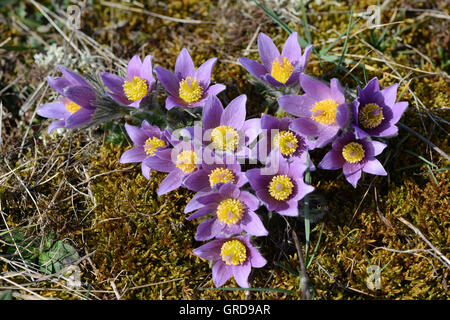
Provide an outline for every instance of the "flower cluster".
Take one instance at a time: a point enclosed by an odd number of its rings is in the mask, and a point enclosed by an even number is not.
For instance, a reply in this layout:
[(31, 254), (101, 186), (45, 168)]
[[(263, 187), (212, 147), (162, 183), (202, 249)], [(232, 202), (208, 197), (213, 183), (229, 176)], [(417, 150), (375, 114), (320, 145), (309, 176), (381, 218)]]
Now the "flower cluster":
[[(257, 39), (261, 63), (244, 57), (238, 60), (245, 69), (259, 80), (281, 92), (286, 88), (301, 88), (304, 94), (279, 94), (277, 100), (279, 106), (290, 115), (282, 118), (264, 114), (259, 118), (247, 119), (246, 109), (247, 99), (245, 94), (238, 96), (224, 107), (217, 96), (226, 87), (221, 84), (211, 84), (211, 77), (216, 58), (209, 59), (197, 69), (187, 50), (183, 49), (176, 60), (174, 73), (157, 65), (154, 78), (151, 55), (146, 57), (142, 63), (137, 55), (130, 60), (125, 78), (107, 72), (100, 75), (108, 95), (118, 103), (126, 107), (137, 108), (155, 91), (159, 81), (168, 94), (165, 104), (167, 111), (176, 107), (185, 111), (191, 108), (201, 108), (201, 121), (180, 130), (161, 129), (145, 120), (138, 126), (125, 124), (125, 129), (135, 145), (121, 156), (120, 163), (140, 162), (143, 175), (149, 180), (151, 170), (169, 173), (156, 190), (159, 196), (181, 187), (197, 192), (185, 208), (185, 213), (190, 213), (189, 220), (202, 218), (194, 238), (199, 241), (210, 241), (193, 251), (198, 257), (213, 261), (212, 275), (214, 284), (221, 287), (232, 275), (240, 287), (249, 287), (248, 278), (251, 268), (262, 268), (267, 262), (252, 244), (250, 237), (266, 236), (268, 232), (256, 211), (262, 204), (267, 210), (288, 216), (298, 216), (299, 201), (313, 191), (314, 187), (304, 182), (305, 172), (317, 169), (310, 160), (308, 151), (331, 144), (331, 149), (316, 167), (329, 170), (342, 169), (347, 180), (356, 188), (362, 172), (378, 175), (387, 175), (386, 171), (376, 158), (387, 146), (373, 138), (386, 138), (397, 134), (396, 124), (407, 107), (407, 102), (396, 102), (397, 84), (380, 90), (377, 77), (373, 79), (362, 89), (358, 88), (357, 96), (352, 102), (347, 101), (344, 90), (337, 79), (332, 79), (328, 85), (304, 73), (312, 46), (306, 47), (303, 54), (298, 42), (298, 35), (294, 32), (288, 38), (281, 52), (267, 35), (261, 33)], [(73, 72), (61, 67), (63, 78), (48, 78), (49, 85), (61, 94), (61, 100), (41, 106), (36, 112), (41, 116), (59, 119), (48, 128), (49, 132), (58, 127), (71, 128), (88, 123), (96, 108), (96, 93), (88, 83)], [(243, 164), (254, 165), (244, 172)]]

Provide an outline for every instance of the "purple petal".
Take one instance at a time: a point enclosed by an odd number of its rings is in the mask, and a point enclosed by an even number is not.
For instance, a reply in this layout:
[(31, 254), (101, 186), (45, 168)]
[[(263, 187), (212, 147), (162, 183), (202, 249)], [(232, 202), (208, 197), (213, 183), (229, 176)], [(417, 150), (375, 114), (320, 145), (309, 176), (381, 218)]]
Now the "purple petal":
[(280, 54), (277, 48), (270, 37), (269, 37), (263, 33), (260, 33), (258, 37), (258, 47), (260, 58), (266, 70), (270, 73), (272, 69), (272, 64), (275, 59), (280, 56)]
[(144, 59), (143, 64), (142, 62), (142, 67), (140, 71), (140, 77), (146, 80), (147, 80), (149, 86), (149, 90), (151, 90), (152, 83), (154, 82), (154, 79), (152, 71), (152, 60), (153, 56), (149, 55), (147, 55)]
[(261, 220), (257, 214), (252, 211), (248, 211), (246, 215), (243, 222), (242, 223), (244, 230), (250, 234), (256, 236), (266, 236), (268, 233)]
[(184, 213), (188, 213), (199, 209), (204, 206), (202, 203), (198, 202), (198, 199), (208, 194), (208, 192), (197, 192), (186, 205), (184, 211)]
[(50, 124), (47, 130), (47, 131), (49, 134), (54, 130), (58, 128), (65, 127), (65, 120), (58, 120), (60, 121), (56, 121)]
[(175, 65), (175, 72), (176, 76), (180, 79), (184, 79), (188, 77), (194, 77), (195, 75), (195, 67), (191, 57), (187, 49), (183, 48), (179, 55), (178, 56)]
[(266, 189), (269, 183), (272, 178), (272, 176), (262, 176), (261, 173), (261, 169), (258, 168), (247, 170), (245, 174), (250, 184), (255, 191), (257, 191), (261, 189)]
[(216, 96), (212, 95), (208, 97), (204, 106), (202, 115), (203, 121), (203, 130), (213, 129), (220, 126), (220, 121), (223, 111), (223, 107), (219, 99)]
[(85, 108), (80, 108), (79, 110), (74, 113), (66, 119), (66, 124), (65, 128), (74, 128), (88, 123), (91, 119), (94, 112), (94, 110), (90, 110)]
[(215, 84), (213, 85), (208, 87), (204, 94), (206, 96), (212, 95), (216, 95), (220, 93), (221, 92), (226, 89), (226, 86), (222, 84)]
[(243, 288), (247, 288), (249, 287), (248, 280), (249, 275), (251, 271), (251, 265), (249, 261), (247, 260), (241, 265), (234, 266), (236, 265), (234, 265), (231, 267), (233, 275), (238, 285)]
[(260, 268), (266, 265), (267, 261), (253, 246), (249, 246), (247, 247), (250, 253), (250, 258), (251, 266), (254, 268)]
[(345, 103), (344, 90), (338, 80), (339, 79), (333, 78), (330, 82), (330, 87), (332, 94), (333, 100), (337, 102), (338, 104), (342, 104)]
[(295, 200), (299, 201), (299, 200), (303, 199), (306, 195), (314, 191), (315, 188), (312, 186), (306, 184), (302, 181), (300, 181), (297, 186), (298, 188), (297, 195), (295, 196)]
[(150, 180), (150, 174), (151, 168), (149, 167), (144, 163), (142, 163), (141, 168), (142, 173), (144, 177), (148, 180)]
[(394, 124), (398, 122), (403, 114), (406, 110), (408, 106), (408, 102), (403, 101), (394, 104), (391, 109), (393, 114), (393, 116), (390, 122), (392, 124)]
[(259, 201), (255, 196), (250, 193), (245, 191), (241, 191), (239, 196), (239, 200), (243, 201), (249, 209), (249, 210), (253, 211), (258, 209), (260, 205), (259, 202)]
[(384, 100), (384, 103), (388, 106), (393, 106), (395, 103), (397, 94), (398, 84), (399, 83), (396, 83), (392, 85), (380, 91), (380, 92), (383, 96)]
[(110, 73), (104, 72), (103, 72), (99, 74), (105, 86), (113, 92), (111, 93), (119, 94), (123, 93), (123, 89), (124, 79), (121, 77)]
[(257, 78), (260, 79), (267, 73), (267, 71), (263, 65), (251, 59), (244, 57), (242, 57), (238, 59), (238, 60), (245, 69), (251, 74)]
[(127, 76), (126, 78), (131, 80), (136, 76), (140, 77), (141, 76), (140, 71), (142, 67), (142, 63), (140, 57), (137, 55), (136, 55), (132, 57), (132, 58), (129, 62), (127, 68)]
[(174, 107), (187, 107), (186, 103), (180, 99), (173, 96), (168, 96), (170, 97), (167, 97), (165, 105), (166, 109), (169, 110), (173, 108)]
[(358, 182), (361, 176), (361, 170), (356, 170), (351, 166), (347, 163), (343, 165), (343, 170), (345, 177), (350, 184), (351, 184), (356, 188)]
[(298, 200), (290, 200), (286, 202), (283, 202), (278, 209), (274, 210), (280, 214), (287, 216), (298, 216)]
[(62, 77), (58, 78), (47, 77), (47, 81), (49, 85), (52, 89), (56, 91), (62, 95), (64, 95), (64, 88), (69, 87), (67, 86), (73, 85), (70, 81), (65, 78)]
[(223, 244), (223, 241), (219, 240), (213, 240), (193, 250), (193, 253), (199, 257), (200, 257), (206, 260), (219, 260), (221, 259), (220, 255), (220, 251)]
[(300, 44), (299, 46), (298, 36), (297, 32), (293, 32), (288, 38), (285, 43), (282, 51), (281, 56), (286, 57), (287, 57), (292, 64), (296, 63), (297, 62), (301, 59), (302, 54)]
[(373, 141), (370, 141), (373, 148), (373, 154), (367, 155), (370, 156), (376, 156), (382, 153), (383, 151), (387, 146), (387, 145), (378, 141), (371, 140)]
[(90, 86), (81, 76), (70, 70), (62, 66), (58, 66), (58, 68), (63, 74), (64, 78), (66, 78), (71, 84), (72, 85), (78, 85), (87, 87), (91, 87)]
[(224, 110), (221, 117), (220, 121), (221, 125), (226, 125), (236, 129), (241, 129), (244, 123), (246, 115), (246, 108), (245, 106), (247, 98), (245, 94), (243, 94), (232, 100)]
[(164, 195), (165, 194), (181, 186), (182, 180), (184, 176), (184, 173), (179, 169), (175, 169), (167, 175), (167, 177), (161, 182), (159, 187), (157, 191), (158, 196)]
[(138, 146), (132, 148), (128, 150), (123, 153), (120, 159), (120, 163), (126, 163), (141, 162), (148, 156), (142, 146)]
[(310, 53), (312, 50), (313, 46), (311, 45), (310, 45), (306, 47), (300, 60), (299, 63), (302, 67), (302, 72), (306, 67), (307, 63)]
[(205, 189), (209, 190), (210, 188), (209, 178), (208, 175), (210, 173), (205, 170), (198, 170), (190, 174), (184, 182), (184, 184), (189, 190), (198, 191), (204, 191)]
[(341, 104), (337, 107), (336, 119), (336, 123), (342, 128), (345, 127), (349, 119), (350, 115), (349, 108), (347, 104), (345, 103)]
[(226, 265), (225, 263), (220, 260), (215, 262), (212, 269), (212, 273), (213, 281), (216, 287), (220, 287), (221, 286), (230, 278), (232, 274), (232, 270), (230, 266)]
[(311, 117), (311, 111), (312, 107), (316, 100), (312, 98), (307, 95), (286, 95), (277, 99), (278, 103), (279, 103), (280, 107), (288, 113), (298, 117), (302, 117), (309, 118)]
[(342, 168), (345, 162), (345, 160), (339, 153), (334, 150), (330, 150), (324, 157), (320, 163), (319, 162), (318, 168), (323, 169), (330, 170), (334, 170)]
[(204, 206), (195, 212), (186, 219), (188, 220), (192, 220), (209, 214), (213, 214), (217, 208), (217, 204), (213, 203)]
[(164, 88), (174, 97), (178, 97), (179, 93), (179, 81), (175, 75), (167, 69), (157, 66), (154, 69), (158, 79), (161, 83)]
[(377, 137), (392, 137), (398, 134), (398, 127), (394, 125), (387, 127), (386, 129), (378, 133)]
[(80, 106), (87, 108), (92, 108), (92, 104), (96, 99), (96, 95), (95, 91), (91, 88), (90, 87), (78, 86), (70, 86), (64, 90), (64, 96), (67, 96), (66, 97)]
[(212, 239), (216, 235), (212, 233), (212, 227), (216, 219), (209, 219), (204, 221), (197, 227), (197, 231), (195, 236), (195, 240), (200, 241), (206, 241)]
[(59, 119), (64, 119), (71, 115), (71, 113), (67, 110), (66, 105), (62, 102), (58, 101), (39, 106), (39, 107), (36, 112), (39, 115), (46, 118)]
[(212, 70), (217, 60), (217, 58), (211, 58), (201, 65), (197, 70), (195, 76), (196, 80), (201, 84), (203, 88), (208, 88), (211, 78)]
[(143, 146), (148, 138), (149, 138), (141, 128), (133, 125), (125, 124), (125, 128), (130, 138), (135, 144), (139, 146)]
[(308, 96), (314, 97), (315, 99), (319, 100), (330, 99), (334, 99), (334, 96), (332, 90), (326, 85), (320, 81), (315, 80), (308, 76), (304, 74), (300, 74), (300, 82), (301, 86)]
[(309, 118), (298, 118), (294, 120), (293, 120), (290, 126), (290, 129), (302, 135), (314, 137), (319, 135), (321, 133), (322, 129), (322, 128), (319, 123)]
[[(153, 156), (149, 157), (144, 161), (147, 166), (154, 170), (161, 172), (169, 172), (175, 169), (176, 168), (171, 159), (167, 160), (168, 159), (163, 159), (158, 156), (158, 152)], [(166, 150), (170, 152), (172, 151), (170, 150)]]
[(385, 176), (388, 174), (387, 173), (381, 163), (376, 159), (370, 159), (369, 161), (368, 159), (366, 163), (361, 170), (367, 173), (375, 175), (380, 175)]

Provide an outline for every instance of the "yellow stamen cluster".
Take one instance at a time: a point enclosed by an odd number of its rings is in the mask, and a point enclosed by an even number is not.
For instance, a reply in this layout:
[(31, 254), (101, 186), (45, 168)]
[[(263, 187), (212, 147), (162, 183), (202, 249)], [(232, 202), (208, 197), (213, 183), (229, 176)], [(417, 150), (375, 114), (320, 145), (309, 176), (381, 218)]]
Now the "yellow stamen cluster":
[(217, 216), (220, 222), (228, 224), (230, 226), (238, 222), (243, 217), (244, 209), (242, 202), (237, 199), (230, 198), (220, 202), (217, 208)]
[(80, 109), (81, 107), (82, 109), (82, 107), (75, 103), (71, 101), (70, 101), (65, 104), (66, 105), (66, 109), (71, 113), (73, 114), (74, 113)]
[(273, 140), (274, 146), (278, 147), (280, 151), (280, 153), (286, 156), (288, 156), (294, 153), (298, 147), (298, 141), (294, 133), (290, 131), (279, 131), (275, 136)]
[(192, 77), (188, 77), (179, 82), (179, 97), (187, 103), (190, 103), (198, 101), (202, 96), (203, 92), (203, 89), (196, 79), (193, 79)]
[(272, 179), (269, 185), (269, 192), (271, 196), (277, 200), (284, 200), (286, 199), (292, 194), (294, 186), (290, 178), (286, 175), (277, 175), (272, 178)]
[(188, 151), (184, 151), (177, 155), (176, 166), (180, 169), (185, 173), (190, 173), (194, 171), (197, 168), (196, 163), (199, 161), (198, 157), (194, 151), (186, 150)]
[(228, 182), (235, 183), (234, 175), (233, 174), (229, 169), (223, 168), (217, 168), (213, 170), (212, 170), (210, 174), (209, 175), (209, 180), (211, 188), (213, 188), (215, 184), (220, 183), (226, 183)]
[(213, 143), (215, 149), (223, 151), (233, 151), (237, 148), (239, 140), (239, 136), (236, 130), (229, 126), (220, 126), (213, 129), (211, 135), (211, 139)]
[(287, 57), (284, 57), (282, 61), (281, 62), (281, 57), (277, 57), (272, 63), (272, 67), (271, 74), (274, 79), (284, 84), (289, 78), (293, 72), (294, 68)]
[(127, 98), (132, 101), (137, 101), (141, 99), (147, 95), (148, 91), (148, 85), (146, 80), (141, 78), (137, 76), (134, 76), (133, 80), (124, 82), (123, 87), (124, 92)]
[(158, 147), (166, 147), (167, 145), (165, 141), (156, 137), (152, 137), (147, 139), (144, 145), (144, 149), (147, 155), (152, 156), (154, 155), (157, 150)]
[(360, 161), (364, 158), (365, 154), (363, 147), (360, 143), (355, 142), (351, 142), (344, 146), (343, 151), (342, 149), (342, 154), (345, 160), (350, 163), (356, 163)]
[(324, 125), (330, 125), (335, 123), (338, 104), (332, 99), (327, 99), (316, 102), (311, 109), (312, 114), (311, 118), (316, 121)]
[(239, 265), (245, 262), (245, 261), (247, 257), (246, 247), (241, 241), (237, 240), (231, 240), (224, 243), (221, 248), (221, 256), (223, 261), (228, 265)]
[(376, 104), (372, 103), (370, 104), (365, 105), (359, 110), (358, 117), (358, 121), (360, 125), (364, 128), (368, 129), (372, 129), (378, 127), (381, 123), (384, 118), (383, 112), (382, 111), (382, 107), (381, 107)]

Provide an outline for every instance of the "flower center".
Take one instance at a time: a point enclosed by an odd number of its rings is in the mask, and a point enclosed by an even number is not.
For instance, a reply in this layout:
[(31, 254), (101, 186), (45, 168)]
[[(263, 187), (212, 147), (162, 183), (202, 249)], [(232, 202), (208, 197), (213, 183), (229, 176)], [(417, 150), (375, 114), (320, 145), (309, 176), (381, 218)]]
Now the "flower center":
[(287, 57), (284, 57), (282, 61), (281, 62), (281, 57), (277, 57), (272, 63), (272, 67), (271, 74), (274, 79), (284, 84), (288, 80), (292, 73), (294, 68)]
[(148, 87), (147, 82), (146, 80), (136, 76), (134, 76), (133, 80), (124, 82), (123, 87), (124, 92), (127, 98), (132, 101), (137, 101), (143, 98), (143, 97), (147, 95), (148, 91)]
[(360, 143), (355, 142), (351, 142), (344, 146), (343, 151), (342, 149), (342, 154), (345, 160), (350, 163), (356, 163), (360, 161), (364, 158), (365, 153), (363, 147)]
[(274, 144), (274, 145), (278, 147), (282, 155), (288, 156), (294, 153), (298, 147), (298, 141), (295, 135), (290, 131), (279, 131), (275, 136), (273, 140)]
[(193, 172), (196, 168), (196, 164), (199, 160), (195, 152), (190, 150), (186, 150), (188, 151), (184, 151), (177, 155), (176, 166), (180, 169), (185, 173), (189, 173)]
[(286, 199), (292, 194), (294, 185), (293, 184), (290, 178), (286, 175), (277, 175), (272, 178), (272, 179), (269, 185), (269, 192), (271, 196), (277, 200), (284, 200)]
[(378, 127), (384, 118), (382, 110), (382, 107), (378, 106), (377, 104), (372, 103), (366, 105), (361, 108), (360, 109), (358, 115), (358, 121), (361, 126), (365, 128), (370, 129)]
[(214, 128), (211, 134), (211, 138), (215, 149), (226, 151), (233, 151), (237, 148), (239, 140), (239, 136), (236, 130), (229, 126), (221, 126)]
[(198, 101), (202, 96), (203, 92), (203, 88), (199, 85), (198, 81), (194, 79), (192, 77), (188, 77), (179, 82), (179, 97), (187, 103), (190, 103)]
[(71, 113), (73, 114), (74, 113), (80, 109), (81, 107), (82, 109), (82, 107), (75, 103), (71, 101), (70, 101), (65, 104), (66, 105), (66, 109)]
[(226, 183), (228, 182), (235, 183), (234, 175), (233, 174), (229, 169), (223, 168), (215, 168), (209, 175), (209, 180), (211, 188), (213, 188), (215, 184), (220, 183)]
[(236, 223), (243, 217), (244, 207), (241, 201), (237, 199), (230, 198), (220, 202), (217, 208), (217, 216), (220, 222), (228, 224), (230, 226)]
[(152, 156), (154, 155), (157, 150), (158, 147), (166, 147), (166, 142), (156, 137), (152, 137), (147, 139), (144, 145), (144, 149), (147, 155)]
[(335, 123), (336, 119), (337, 108), (338, 104), (332, 99), (326, 99), (315, 103), (311, 110), (312, 114), (311, 118), (316, 121), (324, 125), (330, 125)]
[(239, 265), (245, 262), (245, 261), (247, 257), (246, 247), (241, 241), (237, 240), (231, 240), (224, 243), (221, 248), (221, 256), (223, 261), (228, 265)]

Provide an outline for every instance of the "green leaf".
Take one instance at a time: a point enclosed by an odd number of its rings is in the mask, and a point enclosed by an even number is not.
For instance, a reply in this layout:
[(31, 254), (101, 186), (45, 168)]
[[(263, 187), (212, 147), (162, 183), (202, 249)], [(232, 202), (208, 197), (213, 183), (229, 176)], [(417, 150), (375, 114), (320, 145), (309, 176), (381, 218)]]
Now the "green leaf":
[(12, 290), (2, 290), (4, 291), (0, 291), (0, 300), (12, 300)]

